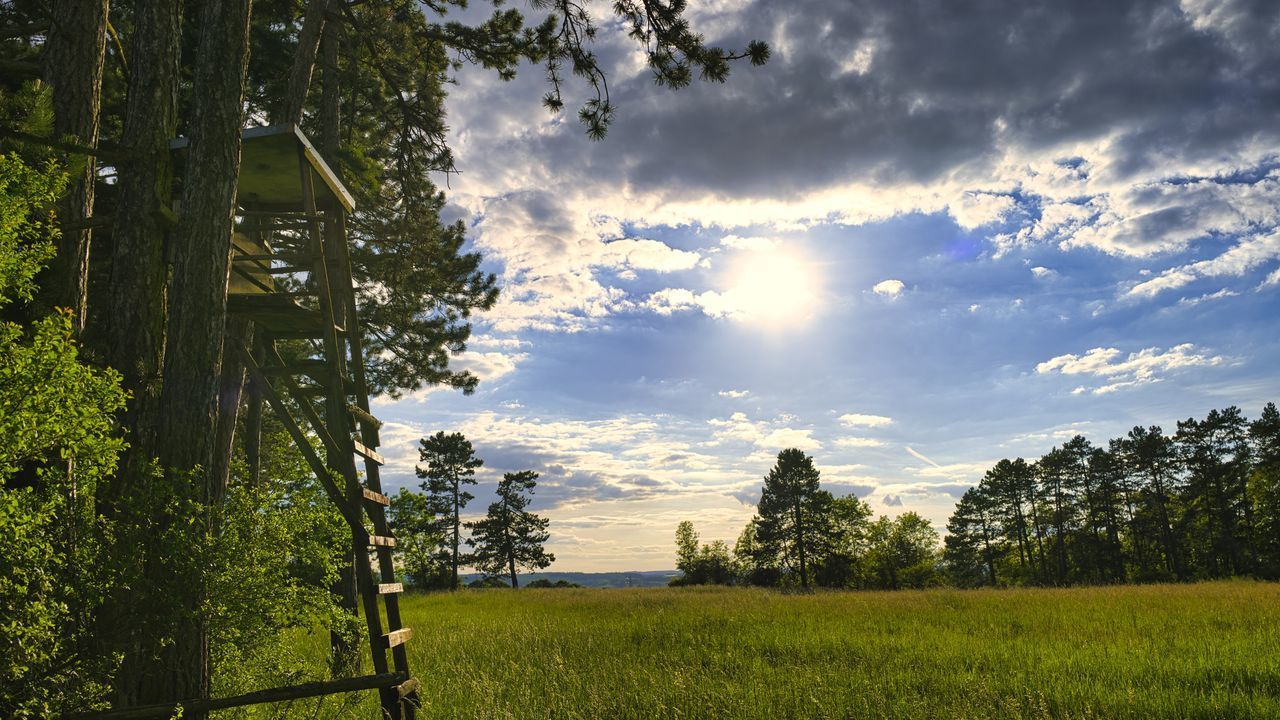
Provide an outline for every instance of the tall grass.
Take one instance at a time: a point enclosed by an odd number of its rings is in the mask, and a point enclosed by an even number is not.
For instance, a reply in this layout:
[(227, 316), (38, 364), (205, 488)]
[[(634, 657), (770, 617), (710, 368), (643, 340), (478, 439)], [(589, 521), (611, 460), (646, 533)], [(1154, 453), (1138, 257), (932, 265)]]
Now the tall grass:
[[(409, 647), (414, 672), (423, 682), (424, 717), (445, 718), (1280, 718), (1280, 585), (1237, 581), (1202, 584), (1077, 589), (788, 594), (749, 588), (475, 591), (405, 597), (401, 610), (415, 632)], [(371, 695), (350, 716), (377, 715)]]

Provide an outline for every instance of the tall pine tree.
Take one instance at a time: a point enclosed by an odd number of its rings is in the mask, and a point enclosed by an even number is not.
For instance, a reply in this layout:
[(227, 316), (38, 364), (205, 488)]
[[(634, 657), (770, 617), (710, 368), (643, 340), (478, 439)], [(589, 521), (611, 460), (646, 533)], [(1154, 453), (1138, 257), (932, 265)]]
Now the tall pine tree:
[(476, 568), (489, 575), (508, 574), (513, 589), (518, 588), (517, 569), (539, 570), (548, 566), (555, 560), (554, 555), (545, 551), (544, 544), (549, 538), (547, 530), (549, 520), (527, 511), (538, 474), (531, 471), (505, 473), (497, 488), (498, 501), (489, 505), (486, 518), (468, 524), (474, 536), (466, 542), (475, 548), (471, 561)]
[(427, 496), (430, 509), (438, 517), (445, 536), (450, 555), (450, 587), (455, 590), (459, 587), (458, 570), (460, 562), (461, 528), (461, 511), (474, 496), (462, 487), (475, 484), (475, 470), (483, 465), (483, 461), (475, 456), (472, 444), (460, 433), (446, 434), (441, 430), (436, 435), (420, 440), (420, 460), (428, 466), (415, 468), (417, 476), (425, 480), (421, 485)]

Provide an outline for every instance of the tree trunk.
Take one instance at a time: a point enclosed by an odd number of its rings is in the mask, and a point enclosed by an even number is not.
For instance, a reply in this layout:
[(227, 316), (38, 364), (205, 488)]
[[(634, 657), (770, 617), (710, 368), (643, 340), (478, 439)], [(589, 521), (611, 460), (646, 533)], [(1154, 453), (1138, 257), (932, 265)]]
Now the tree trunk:
[(99, 351), (105, 363), (121, 373), (122, 385), (132, 398), (120, 419), (128, 444), (116, 476), (99, 494), (100, 511), (109, 518), (119, 519), (121, 545), (137, 547), (124, 572), (122, 591), (106, 600), (98, 618), (98, 636), (104, 651), (124, 656), (116, 678), (114, 703), (117, 707), (180, 699), (198, 694), (200, 673), (168, 663), (165, 639), (171, 632), (172, 610), (168, 605), (138, 609), (153, 599), (145, 590), (154, 566), (152, 555), (164, 553), (147, 527), (161, 518), (152, 518), (144, 500), (156, 495), (151, 468), (158, 453), (155, 432), (165, 329), (165, 287), (164, 241), (174, 216), (168, 204), (173, 183), (169, 144), (176, 126), (177, 84), (182, 11), (180, 0), (157, 0), (136, 6), (131, 52), (135, 65), (129, 84), (123, 136), (128, 158), (119, 165), (118, 199), (113, 220), (111, 274), (107, 282), (108, 326)]
[(273, 113), (275, 122), (290, 123), (297, 124), (301, 121), (318, 49), (326, 23), (330, 0), (309, 0), (306, 10), (290, 75), (287, 95), (279, 113)]
[(451, 589), (455, 591), (459, 589), (458, 565), (459, 561), (460, 526), (459, 481), (455, 476), (453, 483), (453, 528), (452, 547), (451, 580), (452, 580)]
[[(92, 148), (97, 148), (108, 7), (106, 0), (53, 0), (50, 14), (52, 21), (44, 51), (45, 79), (52, 88), (53, 130), (56, 138)], [(96, 162), (93, 156), (83, 156), (73, 161), (74, 172), (65, 197), (58, 203), (58, 217), (64, 229), (57, 248), (57, 254), (49, 266), (46, 279), (41, 281), (38, 307), (42, 314), (55, 306), (72, 309), (74, 330), (78, 333), (84, 329), (87, 310), (88, 265), (92, 231), (88, 227), (73, 228), (92, 216)]]

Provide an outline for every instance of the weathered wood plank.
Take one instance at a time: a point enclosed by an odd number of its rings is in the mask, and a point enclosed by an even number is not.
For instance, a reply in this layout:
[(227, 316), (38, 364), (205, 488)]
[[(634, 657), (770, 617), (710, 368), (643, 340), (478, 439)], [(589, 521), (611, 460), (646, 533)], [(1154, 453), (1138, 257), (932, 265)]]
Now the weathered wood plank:
[(267, 689), (230, 697), (140, 706), (107, 711), (69, 714), (62, 716), (62, 720), (145, 720), (173, 717), (181, 708), (185, 713), (210, 711), (251, 705), (285, 701), (355, 691), (388, 688), (400, 688), (413, 681), (398, 671), (365, 676), (313, 682), (279, 688)]
[(386, 465), (385, 458), (374, 450), (366, 446), (359, 441), (353, 439), (353, 446), (356, 454), (380, 465)]
[(368, 535), (368, 543), (370, 546), (394, 548), (396, 544), (394, 537), (388, 536)]
[(397, 594), (403, 592), (403, 583), (382, 583), (377, 586), (377, 592), (380, 594)]
[(390, 498), (383, 494), (374, 491), (367, 488), (363, 488), (362, 493), (365, 501), (378, 505), (387, 506), (390, 504)]
[(387, 648), (391, 648), (405, 643), (412, 638), (413, 633), (411, 628), (406, 627), (388, 633), (383, 636), (383, 639)]

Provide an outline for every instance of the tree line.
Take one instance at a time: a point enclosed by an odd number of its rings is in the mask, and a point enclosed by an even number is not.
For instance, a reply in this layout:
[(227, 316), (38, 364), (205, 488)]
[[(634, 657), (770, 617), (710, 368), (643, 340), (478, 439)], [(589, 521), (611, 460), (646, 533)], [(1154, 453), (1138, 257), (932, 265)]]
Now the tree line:
[(924, 517), (910, 511), (893, 518), (882, 516), (873, 520), (870, 505), (852, 494), (838, 497), (820, 487), (820, 473), (811, 457), (794, 448), (781, 451), (774, 466), (765, 477), (756, 514), (743, 529), (732, 549), (723, 540), (702, 545), (691, 521), (680, 522), (676, 531), (677, 568), (683, 574), (672, 581), (672, 585), (721, 584), (743, 584), (774, 587), (872, 589), (924, 588), (941, 584), (945, 580), (940, 565), (938, 534)]
[(1235, 406), (1209, 412), (1203, 419), (1178, 420), (1175, 433), (1167, 434), (1160, 426), (1136, 427), (1102, 447), (1078, 435), (1031, 463), (1021, 458), (1000, 460), (960, 499), (949, 521), (944, 560), (948, 576), (958, 586), (1049, 585), (1196, 580), (1246, 575), (1274, 579), (1280, 577), (1280, 411), (1270, 402), (1252, 423)]
[(1094, 584), (1198, 580), (1240, 576), (1280, 579), (1280, 411), (1269, 402), (1256, 420), (1249, 421), (1236, 406), (1211, 411), (1202, 419), (1178, 420), (1175, 434), (1166, 434), (1160, 426), (1138, 427), (1100, 447), (1079, 434), (1034, 461), (1001, 459), (961, 496), (949, 520), (943, 545), (928, 521), (914, 512), (873, 520), (870, 506), (852, 494), (838, 498), (820, 487), (820, 475), (811, 458), (798, 449), (783, 450), (765, 479), (756, 513), (731, 548), (723, 540), (702, 544), (692, 522), (682, 521), (676, 530), (677, 568), (683, 573), (671, 584), (724, 584), (871, 589), (917, 588), (945, 584), (961, 587)]
[[(490, 504), (483, 519), (463, 523), (462, 511), (474, 496), (464, 488), (477, 484), (475, 473), (484, 464), (463, 434), (440, 432), (420, 440), (419, 459), (427, 465), (415, 467), (422, 493), (404, 489), (391, 499), (391, 524), (401, 550), (400, 559), (409, 585), (421, 589), (459, 589), (459, 567), (473, 567), (486, 575), (476, 585), (485, 588), (502, 585), (497, 578), (506, 577), (511, 588), (519, 588), (518, 569), (537, 570), (548, 567), (556, 558), (544, 549), (549, 521), (527, 510), (539, 473), (528, 470), (504, 474), (495, 489), (499, 500)], [(472, 536), (464, 538), (463, 529), (470, 530)]]

